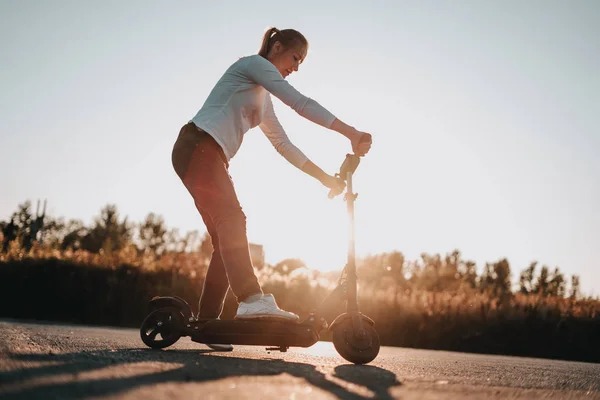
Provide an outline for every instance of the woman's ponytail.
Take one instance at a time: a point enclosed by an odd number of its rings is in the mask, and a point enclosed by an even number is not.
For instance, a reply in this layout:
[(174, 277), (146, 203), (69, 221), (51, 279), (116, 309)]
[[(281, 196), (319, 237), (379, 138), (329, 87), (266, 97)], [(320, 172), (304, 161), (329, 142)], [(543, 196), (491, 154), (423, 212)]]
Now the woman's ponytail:
[(276, 27), (272, 27), (267, 30), (263, 36), (262, 42), (258, 55), (262, 56), (262, 57), (266, 58), (271, 46), (271, 37), (279, 31)]

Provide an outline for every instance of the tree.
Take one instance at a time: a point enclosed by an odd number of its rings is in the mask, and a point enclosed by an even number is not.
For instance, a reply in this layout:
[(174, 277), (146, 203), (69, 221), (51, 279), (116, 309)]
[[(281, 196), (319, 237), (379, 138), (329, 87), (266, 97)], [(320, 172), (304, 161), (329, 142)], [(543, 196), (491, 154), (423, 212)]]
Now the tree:
[(455, 250), (450, 253), (446, 254), (441, 266), (439, 277), (439, 285), (442, 290), (450, 290), (452, 291), (457, 290), (460, 285), (460, 275), (459, 270), (460, 266), (460, 258), (461, 258), (459, 250)]
[(545, 296), (549, 293), (549, 273), (548, 268), (547, 266), (543, 266), (534, 288), (534, 292)]
[(47, 216), (40, 230), (40, 236), (43, 237), (43, 243), (51, 248), (59, 248), (65, 234), (65, 221), (61, 218), (57, 219)]
[(486, 291), (496, 297), (503, 297), (511, 294), (510, 279), (511, 275), (509, 261), (505, 258), (504, 258), (494, 263), (486, 263), (484, 271), (480, 279), (480, 288), (484, 291)]
[(34, 242), (40, 241), (43, 233), (46, 208), (47, 203), (44, 201), (43, 211), (40, 214), (40, 203), (38, 199), (35, 217), (34, 219), (32, 214), (27, 226), (27, 230), (26, 234), (24, 234), (22, 239), (23, 243), (23, 248), (27, 251), (29, 251), (33, 245)]
[(3, 222), (1, 226), (2, 232), (2, 241), (0, 244), (0, 254), (8, 250), (11, 242), (17, 239), (18, 235), (18, 228), (15, 223), (13, 215), (8, 223)]
[(59, 231), (55, 233), (60, 243), (60, 249), (63, 250), (71, 249), (74, 250), (78, 250), (82, 248), (83, 241), (87, 234), (88, 230), (84, 225), (82, 221), (73, 219), (59, 227)]
[(440, 273), (442, 266), (442, 261), (439, 254), (431, 255), (425, 253), (421, 253), (422, 267), (416, 269), (419, 273), (417, 281), (419, 287), (426, 290), (437, 291), (441, 291), (440, 277)]
[(483, 270), (482, 274), (479, 279), (478, 285), (482, 292), (489, 291), (493, 289), (494, 276), (492, 264), (486, 262)]
[(162, 254), (166, 247), (167, 241), (166, 235), (167, 231), (163, 217), (150, 212), (139, 226), (139, 238), (141, 246), (141, 251), (150, 252), (153, 254), (158, 255)]
[(534, 273), (537, 265), (537, 261), (532, 261), (527, 269), (521, 272), (519, 281), (520, 287), (520, 292), (526, 294), (534, 292)]
[(511, 285), (510, 278), (511, 276), (510, 265), (507, 259), (504, 258), (494, 264), (495, 283), (494, 287), (496, 297), (503, 297), (511, 293)]
[(31, 206), (31, 202), (28, 200), (18, 205), (18, 210), (11, 215), (10, 222), (6, 229), (8, 231), (3, 235), (8, 238), (6, 245), (8, 247), (9, 242), (15, 240), (21, 245), (28, 241), (26, 239), (30, 234), (30, 228), (33, 220), (33, 216), (30, 210)]
[(201, 245), (201, 241), (199, 233), (197, 230), (193, 230), (186, 233), (185, 237), (181, 241), (181, 251), (186, 252), (194, 252), (199, 251)]
[(566, 290), (566, 281), (563, 274), (560, 271), (558, 267), (556, 267), (550, 279), (548, 286), (548, 294), (552, 296), (564, 297)]
[(576, 299), (580, 297), (580, 277), (577, 275), (572, 275), (571, 280), (571, 288), (569, 297), (572, 299)]
[(463, 262), (461, 261), (458, 271), (459, 276), (463, 282), (467, 283), (470, 288), (476, 288), (477, 284), (477, 279), (476, 262), (470, 261)]
[(404, 271), (405, 257), (401, 252), (397, 251), (393, 251), (393, 252), (385, 254), (385, 260), (387, 275), (392, 277), (396, 284), (404, 285), (405, 283)]
[(127, 244), (131, 242), (132, 232), (132, 227), (128, 224), (127, 217), (120, 223), (119, 216), (115, 205), (107, 205), (102, 209), (99, 217), (95, 218), (94, 225), (82, 239), (82, 249), (95, 253), (99, 253), (101, 249), (107, 253), (124, 248)]

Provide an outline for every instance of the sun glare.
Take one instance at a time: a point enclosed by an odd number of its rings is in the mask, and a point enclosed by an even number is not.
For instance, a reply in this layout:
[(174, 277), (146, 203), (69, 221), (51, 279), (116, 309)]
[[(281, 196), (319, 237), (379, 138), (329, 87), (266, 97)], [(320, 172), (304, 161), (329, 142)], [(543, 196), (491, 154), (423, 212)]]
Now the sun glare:
[[(290, 224), (294, 228), (285, 231), (270, 240), (265, 247), (265, 257), (267, 262), (273, 264), (287, 258), (299, 258), (306, 264), (308, 268), (320, 271), (329, 271), (342, 269), (347, 261), (349, 230), (348, 216), (343, 208), (341, 213), (339, 208), (345, 206), (338, 204), (322, 204), (321, 207), (313, 207), (309, 213), (305, 214), (299, 213), (289, 216), (286, 225)], [(302, 209), (302, 201), (298, 200), (290, 206), (298, 210)]]
[(333, 345), (334, 344), (330, 342), (320, 341), (308, 348), (295, 348), (294, 351), (304, 354), (320, 357), (339, 357)]

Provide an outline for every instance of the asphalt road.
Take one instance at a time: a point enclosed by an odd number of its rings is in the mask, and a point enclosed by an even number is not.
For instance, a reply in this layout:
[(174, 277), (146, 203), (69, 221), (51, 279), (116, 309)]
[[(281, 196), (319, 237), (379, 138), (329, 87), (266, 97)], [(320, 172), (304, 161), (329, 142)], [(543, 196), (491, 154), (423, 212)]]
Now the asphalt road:
[(292, 348), (285, 353), (252, 346), (236, 346), (233, 352), (216, 352), (185, 337), (166, 350), (150, 350), (140, 341), (139, 330), (29, 323), (0, 320), (0, 399), (68, 399), (72, 398), (123, 399), (383, 399), (560, 398), (600, 399), (600, 364), (548, 360), (383, 347), (378, 357), (369, 365), (359, 366), (348, 363), (337, 354), (331, 343), (321, 341), (308, 349)]

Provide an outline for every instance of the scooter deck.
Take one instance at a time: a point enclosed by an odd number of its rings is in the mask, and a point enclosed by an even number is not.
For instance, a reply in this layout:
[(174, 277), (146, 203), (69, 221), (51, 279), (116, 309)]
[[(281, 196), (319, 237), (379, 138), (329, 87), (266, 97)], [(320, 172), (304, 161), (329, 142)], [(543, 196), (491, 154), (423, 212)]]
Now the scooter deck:
[(285, 322), (274, 320), (203, 320), (188, 323), (185, 330), (192, 341), (205, 344), (226, 344), (257, 345), (291, 347), (310, 347), (319, 340), (319, 336), (312, 325), (293, 322)]

